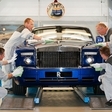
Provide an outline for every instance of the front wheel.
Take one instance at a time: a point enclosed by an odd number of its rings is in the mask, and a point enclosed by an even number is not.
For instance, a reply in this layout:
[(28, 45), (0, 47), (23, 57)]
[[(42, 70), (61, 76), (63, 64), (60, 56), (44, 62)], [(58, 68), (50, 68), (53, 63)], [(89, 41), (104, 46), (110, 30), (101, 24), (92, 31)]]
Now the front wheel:
[(105, 93), (100, 89), (99, 85), (97, 85), (93, 87), (94, 93), (96, 95), (103, 95)]
[(13, 94), (18, 95), (25, 95), (26, 93), (26, 87), (21, 86), (16, 84), (14, 80), (15, 80), (14, 78), (12, 84), (13, 82)]

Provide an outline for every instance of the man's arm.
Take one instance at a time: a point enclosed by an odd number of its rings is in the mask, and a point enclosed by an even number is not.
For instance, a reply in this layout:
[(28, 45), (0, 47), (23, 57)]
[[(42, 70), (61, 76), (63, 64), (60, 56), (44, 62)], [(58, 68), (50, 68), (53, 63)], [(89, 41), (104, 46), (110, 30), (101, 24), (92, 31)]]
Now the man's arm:
[(4, 60), (0, 62), (2, 63), (0, 64), (4, 65), (8, 64), (8, 61), (6, 60)]
[(8, 75), (8, 79), (11, 79), (13, 76), (13, 74), (11, 73), (9, 74)]
[(17, 58), (16, 59), (17, 55), (15, 52), (13, 56), (10, 60), (4, 60), (0, 61), (1, 65), (4, 65), (14, 62)]
[(41, 37), (38, 36), (34, 34), (33, 39), (40, 40), (41, 40)]
[(112, 34), (111, 34), (109, 39), (111, 40), (108, 42), (107, 43), (108, 46), (110, 47), (112, 43)]
[(110, 36), (110, 42), (107, 42), (107, 45), (110, 49), (111, 55), (112, 53), (112, 33)]
[(12, 73), (8, 74), (5, 74), (1, 69), (0, 72), (0, 80), (4, 79), (3, 80), (5, 81), (12, 78), (13, 77)]

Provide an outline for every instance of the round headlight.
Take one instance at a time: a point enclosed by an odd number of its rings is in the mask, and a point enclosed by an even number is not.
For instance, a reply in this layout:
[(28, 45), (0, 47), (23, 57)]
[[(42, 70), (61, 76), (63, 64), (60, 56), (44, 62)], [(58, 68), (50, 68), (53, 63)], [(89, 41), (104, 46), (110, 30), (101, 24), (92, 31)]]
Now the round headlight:
[(24, 62), (28, 65), (32, 63), (32, 61), (30, 57), (26, 57), (24, 60)]
[(86, 61), (89, 65), (90, 64), (94, 62), (94, 58), (92, 57), (87, 57)]

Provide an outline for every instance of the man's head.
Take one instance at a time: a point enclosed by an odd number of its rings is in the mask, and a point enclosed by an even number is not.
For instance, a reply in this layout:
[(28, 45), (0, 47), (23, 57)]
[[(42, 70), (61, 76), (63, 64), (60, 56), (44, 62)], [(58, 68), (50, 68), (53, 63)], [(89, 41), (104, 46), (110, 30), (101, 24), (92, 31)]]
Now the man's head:
[(5, 52), (4, 48), (0, 47), (0, 60), (2, 60), (3, 59), (5, 55), (4, 54), (4, 50)]
[(109, 47), (105, 46), (103, 47), (102, 47), (99, 49), (101, 57), (105, 60), (107, 60), (108, 59), (110, 55), (110, 51)]
[(105, 35), (108, 29), (108, 28), (104, 23), (100, 23), (96, 25), (96, 29), (98, 34), (101, 35)]
[(26, 18), (24, 22), (24, 26), (31, 31), (32, 31), (32, 30), (34, 26), (34, 21), (30, 18)]

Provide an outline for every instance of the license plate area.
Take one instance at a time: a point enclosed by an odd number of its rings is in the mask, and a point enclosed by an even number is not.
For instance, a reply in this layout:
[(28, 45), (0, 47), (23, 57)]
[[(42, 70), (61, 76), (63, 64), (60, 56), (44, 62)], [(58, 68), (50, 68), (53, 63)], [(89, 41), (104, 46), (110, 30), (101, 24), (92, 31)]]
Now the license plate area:
[(72, 72), (45, 72), (45, 76), (46, 78), (49, 77), (66, 77), (64, 78), (68, 77), (72, 77)]

